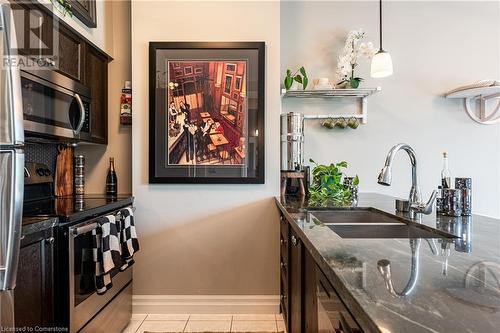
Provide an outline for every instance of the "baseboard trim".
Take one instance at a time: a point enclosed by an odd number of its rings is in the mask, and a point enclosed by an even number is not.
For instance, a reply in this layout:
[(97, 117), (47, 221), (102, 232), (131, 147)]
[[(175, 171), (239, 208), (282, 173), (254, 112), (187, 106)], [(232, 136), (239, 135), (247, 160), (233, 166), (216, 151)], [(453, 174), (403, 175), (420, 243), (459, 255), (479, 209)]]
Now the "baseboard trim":
[(187, 313), (228, 314), (239, 314), (250, 313), (254, 314), (269, 313), (279, 313), (279, 295), (133, 295), (132, 299), (133, 309), (133, 313), (149, 313), (162, 314)]

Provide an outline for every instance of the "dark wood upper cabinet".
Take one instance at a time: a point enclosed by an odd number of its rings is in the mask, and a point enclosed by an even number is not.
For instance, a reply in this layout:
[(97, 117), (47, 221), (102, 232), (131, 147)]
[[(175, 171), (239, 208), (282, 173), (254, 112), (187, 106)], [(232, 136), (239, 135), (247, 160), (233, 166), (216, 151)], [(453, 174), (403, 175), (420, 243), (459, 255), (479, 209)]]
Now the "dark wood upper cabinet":
[(58, 39), (59, 43), (57, 57), (55, 63), (57, 70), (63, 74), (70, 77), (75, 80), (81, 81), (82, 41), (73, 33), (68, 29), (61, 26), (59, 30)]
[(28, 235), (22, 240), (20, 253), (16, 287), (14, 293), (14, 302), (16, 327), (21, 328), (32, 327), (49, 327), (54, 326), (54, 260), (54, 241), (53, 228), (45, 230)]
[(96, 0), (68, 0), (72, 7), (72, 12), (74, 16), (75, 16), (87, 26), (91, 28), (97, 28), (96, 5)]
[(40, 9), (39, 7), (31, 3), (16, 1), (10, 3), (13, 10), (14, 23), (16, 30), (16, 38), (18, 45), (18, 53), (36, 60), (51, 56), (57, 51), (52, 48), (55, 46), (54, 39), (57, 34), (54, 34), (54, 23), (52, 14)]
[(108, 57), (86, 43), (85, 48), (84, 73), (84, 81), (83, 83), (91, 89), (91, 133), (93, 142), (103, 144), (107, 144), (108, 121), (108, 112), (107, 107), (108, 101), (107, 97), (108, 77)]

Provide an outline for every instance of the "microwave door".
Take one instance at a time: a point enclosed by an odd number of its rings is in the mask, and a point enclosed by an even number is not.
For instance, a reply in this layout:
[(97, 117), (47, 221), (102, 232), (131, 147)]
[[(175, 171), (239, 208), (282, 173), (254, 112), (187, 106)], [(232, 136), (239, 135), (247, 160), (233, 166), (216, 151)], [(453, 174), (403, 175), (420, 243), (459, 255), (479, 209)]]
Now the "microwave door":
[(17, 55), (17, 45), (15, 37), (14, 24), (12, 12), (7, 2), (0, 0), (0, 96), (0, 146), (10, 146), (23, 145), (24, 139), (22, 101), (20, 77), (19, 67), (10, 59), (14, 59)]

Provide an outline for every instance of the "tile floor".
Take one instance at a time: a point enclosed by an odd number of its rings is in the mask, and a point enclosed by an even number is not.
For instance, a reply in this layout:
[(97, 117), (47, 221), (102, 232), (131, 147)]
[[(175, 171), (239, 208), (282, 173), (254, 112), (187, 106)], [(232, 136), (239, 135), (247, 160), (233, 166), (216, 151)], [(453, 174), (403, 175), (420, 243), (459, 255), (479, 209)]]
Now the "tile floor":
[(285, 332), (285, 326), (281, 314), (202, 314), (134, 314), (130, 323), (123, 333), (142, 333), (146, 331), (155, 332), (205, 332), (209, 331), (216, 332)]

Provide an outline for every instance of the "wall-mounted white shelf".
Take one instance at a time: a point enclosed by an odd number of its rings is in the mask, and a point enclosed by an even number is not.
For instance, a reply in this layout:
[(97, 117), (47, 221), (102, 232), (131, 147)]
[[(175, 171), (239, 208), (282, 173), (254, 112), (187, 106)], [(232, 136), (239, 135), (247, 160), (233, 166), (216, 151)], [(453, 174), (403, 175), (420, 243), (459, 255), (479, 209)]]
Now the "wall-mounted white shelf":
[(306, 115), (303, 117), (306, 119), (327, 119), (350, 118), (356, 118), (361, 120), (361, 124), (367, 124), (367, 98), (371, 95), (380, 91), (381, 91), (381, 87), (375, 87), (373, 88), (343, 89), (319, 90), (299, 90), (287, 91), (282, 88), (281, 95), (282, 98), (314, 98), (318, 99), (341, 98), (354, 98), (359, 100), (360, 104), (361, 113), (353, 114), (328, 114)]
[[(465, 89), (456, 89), (444, 95), (447, 98), (464, 99), (464, 106), (467, 113), (471, 119), (481, 124), (493, 124), (500, 123), (500, 85), (492, 85), (488, 86), (478, 87), (471, 86)], [(497, 105), (490, 108), (488, 103), (492, 101), (496, 101)], [(479, 108), (476, 104), (479, 103)]]

